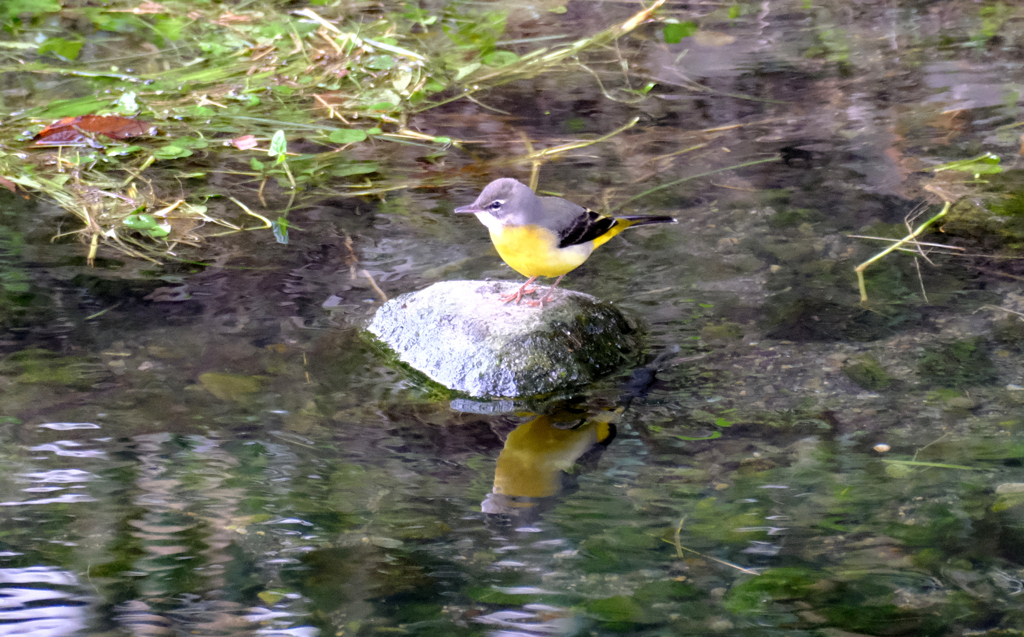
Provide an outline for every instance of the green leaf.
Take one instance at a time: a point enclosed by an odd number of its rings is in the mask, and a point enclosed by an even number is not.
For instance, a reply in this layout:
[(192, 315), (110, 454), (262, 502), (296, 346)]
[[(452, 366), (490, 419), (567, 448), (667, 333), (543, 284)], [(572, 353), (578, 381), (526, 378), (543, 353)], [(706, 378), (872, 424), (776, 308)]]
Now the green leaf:
[(448, 145), (452, 143), (452, 138), (445, 136), (438, 136), (431, 139), (435, 143), (444, 145)]
[(394, 78), (392, 81), (392, 85), (397, 92), (401, 93), (405, 91), (411, 83), (413, 76), (412, 71), (407, 68), (402, 68), (394, 74)]
[(560, 5), (549, 9), (549, 12), (556, 14), (563, 14), (567, 12), (567, 7)]
[(516, 62), (519, 60), (519, 56), (510, 51), (498, 50), (488, 54), (483, 57), (483, 62), (489, 66), (496, 67), (503, 67)]
[(740, 16), (741, 11), (740, 6), (734, 3), (728, 10), (728, 15), (729, 19), (735, 19)]
[(933, 168), (933, 172), (938, 172), (949, 170), (972, 173), (976, 175), (985, 174), (997, 174), (1002, 172), (999, 157), (990, 152), (986, 152), (985, 154), (971, 159), (950, 162)]
[(283, 130), (279, 130), (274, 133), (268, 152), (271, 157), (276, 157), (279, 164), (286, 160), (287, 146), (287, 142), (285, 134)]
[(124, 218), (122, 224), (131, 229), (143, 231), (152, 229), (158, 227), (158, 224), (153, 216), (146, 214), (139, 214), (137, 215), (130, 215)]
[(690, 21), (682, 23), (666, 23), (663, 28), (664, 39), (667, 44), (678, 44), (683, 38), (692, 36), (697, 32), (698, 26), (695, 22)]
[(160, 160), (174, 159), (188, 157), (192, 155), (192, 151), (182, 147), (171, 144), (156, 150), (153, 154), (154, 158)]
[(335, 129), (329, 134), (329, 139), (332, 143), (345, 144), (365, 141), (367, 138), (367, 132), (360, 129)]
[(153, 27), (155, 31), (168, 40), (175, 41), (181, 37), (181, 33), (186, 23), (182, 20), (178, 18), (164, 17), (158, 17)]
[(375, 127), (368, 129), (365, 131), (368, 136), (374, 136), (379, 135), (383, 132), (382, 131), (379, 127)]
[(175, 140), (175, 144), (187, 149), (203, 149), (208, 147), (209, 143), (207, 140), (200, 138), (183, 137)]
[(395, 59), (389, 55), (379, 55), (370, 58), (368, 62), (364, 64), (364, 67), (372, 70), (389, 70), (395, 66)]
[(75, 60), (84, 44), (84, 41), (71, 41), (58, 37), (53, 37), (46, 40), (37, 48), (37, 54), (42, 55), (51, 52), (66, 60)]
[(723, 435), (720, 431), (713, 431), (710, 435), (702, 437), (693, 437), (689, 436), (677, 435), (675, 437), (682, 440), (687, 441), (694, 441), (711, 440), (719, 438)]
[(136, 145), (113, 145), (106, 148), (105, 153), (106, 156), (111, 157), (126, 156), (141, 151), (143, 147)]
[(271, 223), (273, 232), (276, 240), (279, 244), (288, 245), (288, 229), (289, 225), (288, 220), (284, 217), (279, 217), (276, 221)]
[(58, 0), (4, 0), (0, 5), (0, 21), (6, 22), (23, 14), (30, 14), (33, 16), (45, 13), (58, 12), (62, 8)]
[(147, 230), (147, 234), (152, 238), (164, 238), (170, 234), (170, 228), (169, 224), (162, 224), (158, 226)]
[(357, 163), (353, 163), (340, 166), (329, 171), (332, 176), (341, 177), (373, 173), (378, 171), (379, 168), (377, 162), (361, 162)]
[(265, 168), (265, 164), (262, 162), (254, 158), (250, 159), (250, 165), (253, 170), (259, 171), (263, 171)]
[(457, 69), (456, 77), (455, 80), (458, 81), (477, 70), (477, 69), (481, 67), (481, 63), (476, 62), (464, 66)]

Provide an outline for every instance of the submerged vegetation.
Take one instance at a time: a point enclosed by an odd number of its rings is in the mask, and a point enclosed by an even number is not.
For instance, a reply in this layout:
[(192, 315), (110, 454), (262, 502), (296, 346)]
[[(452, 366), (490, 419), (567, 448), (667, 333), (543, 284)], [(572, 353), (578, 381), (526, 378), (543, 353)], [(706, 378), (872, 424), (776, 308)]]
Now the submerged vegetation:
[[(0, 43), (0, 71), (7, 76), (0, 137), (0, 185), (47, 197), (80, 219), (81, 227), (66, 232), (81, 235), (90, 245), (90, 262), (102, 244), (148, 260), (172, 256), (179, 245), (195, 245), (221, 233), (270, 228), (279, 242), (288, 242), (288, 211), (314, 197), (379, 195), (403, 187), (444, 185), (444, 178), (429, 170), (411, 174), (375, 161), (390, 143), (416, 146), (425, 165), (437, 163), (461, 139), (425, 132), (434, 128), (423, 115), (433, 109), (504, 83), (541, 74), (589, 50), (604, 47), (649, 19), (662, 0), (622, 22), (583, 37), (577, 33), (502, 43), (507, 14), (450, 5), (434, 14), (414, 4), (317, 6), (295, 9), (288, 2), (265, 3), (258, 8), (176, 0), (164, 2), (58, 3), (52, 0), (23, 0), (0, 9), (8, 37)], [(558, 150), (549, 149), (522, 159), (535, 166)], [(64, 96), (39, 105), (41, 94), (58, 91)], [(641, 98), (652, 86), (625, 90)]]

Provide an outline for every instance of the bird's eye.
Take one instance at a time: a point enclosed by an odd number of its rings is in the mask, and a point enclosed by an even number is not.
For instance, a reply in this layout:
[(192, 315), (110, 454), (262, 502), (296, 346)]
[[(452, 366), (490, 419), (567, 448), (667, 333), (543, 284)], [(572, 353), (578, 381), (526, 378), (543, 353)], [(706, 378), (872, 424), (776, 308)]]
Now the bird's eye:
[(496, 200), (489, 204), (488, 208), (495, 211), (500, 210), (504, 202), (501, 200)]

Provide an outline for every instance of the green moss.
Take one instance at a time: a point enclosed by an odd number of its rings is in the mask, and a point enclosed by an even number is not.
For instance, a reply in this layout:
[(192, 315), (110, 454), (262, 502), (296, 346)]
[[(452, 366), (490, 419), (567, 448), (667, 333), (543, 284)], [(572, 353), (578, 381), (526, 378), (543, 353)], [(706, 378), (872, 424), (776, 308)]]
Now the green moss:
[(774, 601), (804, 598), (809, 595), (816, 578), (811, 571), (795, 568), (770, 569), (759, 576), (732, 588), (724, 599), (724, 607), (732, 613), (754, 613), (763, 611), (768, 604)]
[(743, 335), (743, 328), (738, 324), (726, 321), (724, 321), (716, 325), (707, 325), (701, 331), (701, 336), (704, 341), (727, 341), (740, 339)]
[(768, 225), (773, 228), (779, 229), (784, 228), (792, 228), (800, 226), (805, 223), (819, 221), (822, 217), (821, 213), (815, 210), (809, 209), (804, 209), (792, 208), (779, 211), (768, 220)]
[(983, 338), (977, 337), (943, 344), (925, 353), (919, 360), (918, 371), (923, 379), (939, 386), (951, 388), (961, 388), (989, 383), (996, 379), (996, 371)]
[(881, 365), (875, 357), (868, 355), (863, 355), (855, 358), (842, 368), (843, 373), (853, 382), (862, 388), (871, 391), (881, 391), (890, 388), (894, 380)]
[(969, 238), (978, 243), (981, 249), (1019, 249), (1024, 246), (1024, 170), (1010, 170), (1001, 174), (988, 176), (987, 196), (964, 198), (952, 207), (943, 223), (943, 232), (950, 235)]
[(1024, 353), (1024, 320), (1016, 316), (1009, 316), (1004, 319), (997, 321), (993, 325), (993, 336), (995, 341), (1007, 349), (1019, 353)]
[(0, 374), (12, 376), (17, 383), (26, 384), (48, 384), (80, 388), (85, 388), (103, 379), (107, 374), (107, 370), (102, 366), (82, 357), (64, 356), (56, 352), (40, 349), (29, 349), (10, 354), (0, 364)]

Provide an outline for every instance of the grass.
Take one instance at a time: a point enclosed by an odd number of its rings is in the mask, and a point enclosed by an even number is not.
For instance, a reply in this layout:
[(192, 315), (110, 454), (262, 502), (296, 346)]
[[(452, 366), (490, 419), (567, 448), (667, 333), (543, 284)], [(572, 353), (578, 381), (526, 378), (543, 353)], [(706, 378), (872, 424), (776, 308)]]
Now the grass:
[[(423, 133), (417, 125), (427, 112), (457, 100), (469, 99), (498, 85), (552, 71), (588, 51), (605, 47), (650, 19), (661, 0), (626, 21), (561, 45), (544, 39), (501, 45), (506, 15), (452, 3), (435, 15), (408, 3), (318, 6), (290, 10), (287, 2), (222, 4), (194, 1), (86, 3), (20, 0), (21, 13), (0, 12), (7, 38), (0, 38), (0, 68), (12, 86), (0, 106), (0, 185), (20, 189), (54, 202), (81, 222), (71, 233), (89, 245), (89, 260), (105, 247), (150, 260), (173, 258), (181, 246), (197, 247), (227, 232), (271, 229), (278, 241), (287, 242), (291, 209), (324, 195), (372, 196), (403, 188), (445, 185), (445, 176), (403, 174), (376, 161), (391, 146), (411, 146), (434, 160), (461, 149), (462, 140)], [(78, 146), (39, 147), (30, 138), (54, 119), (94, 114), (115, 114), (155, 125), (158, 134), (117, 141), (94, 134)], [(593, 140), (524, 156), (521, 161), (532, 165)]]

